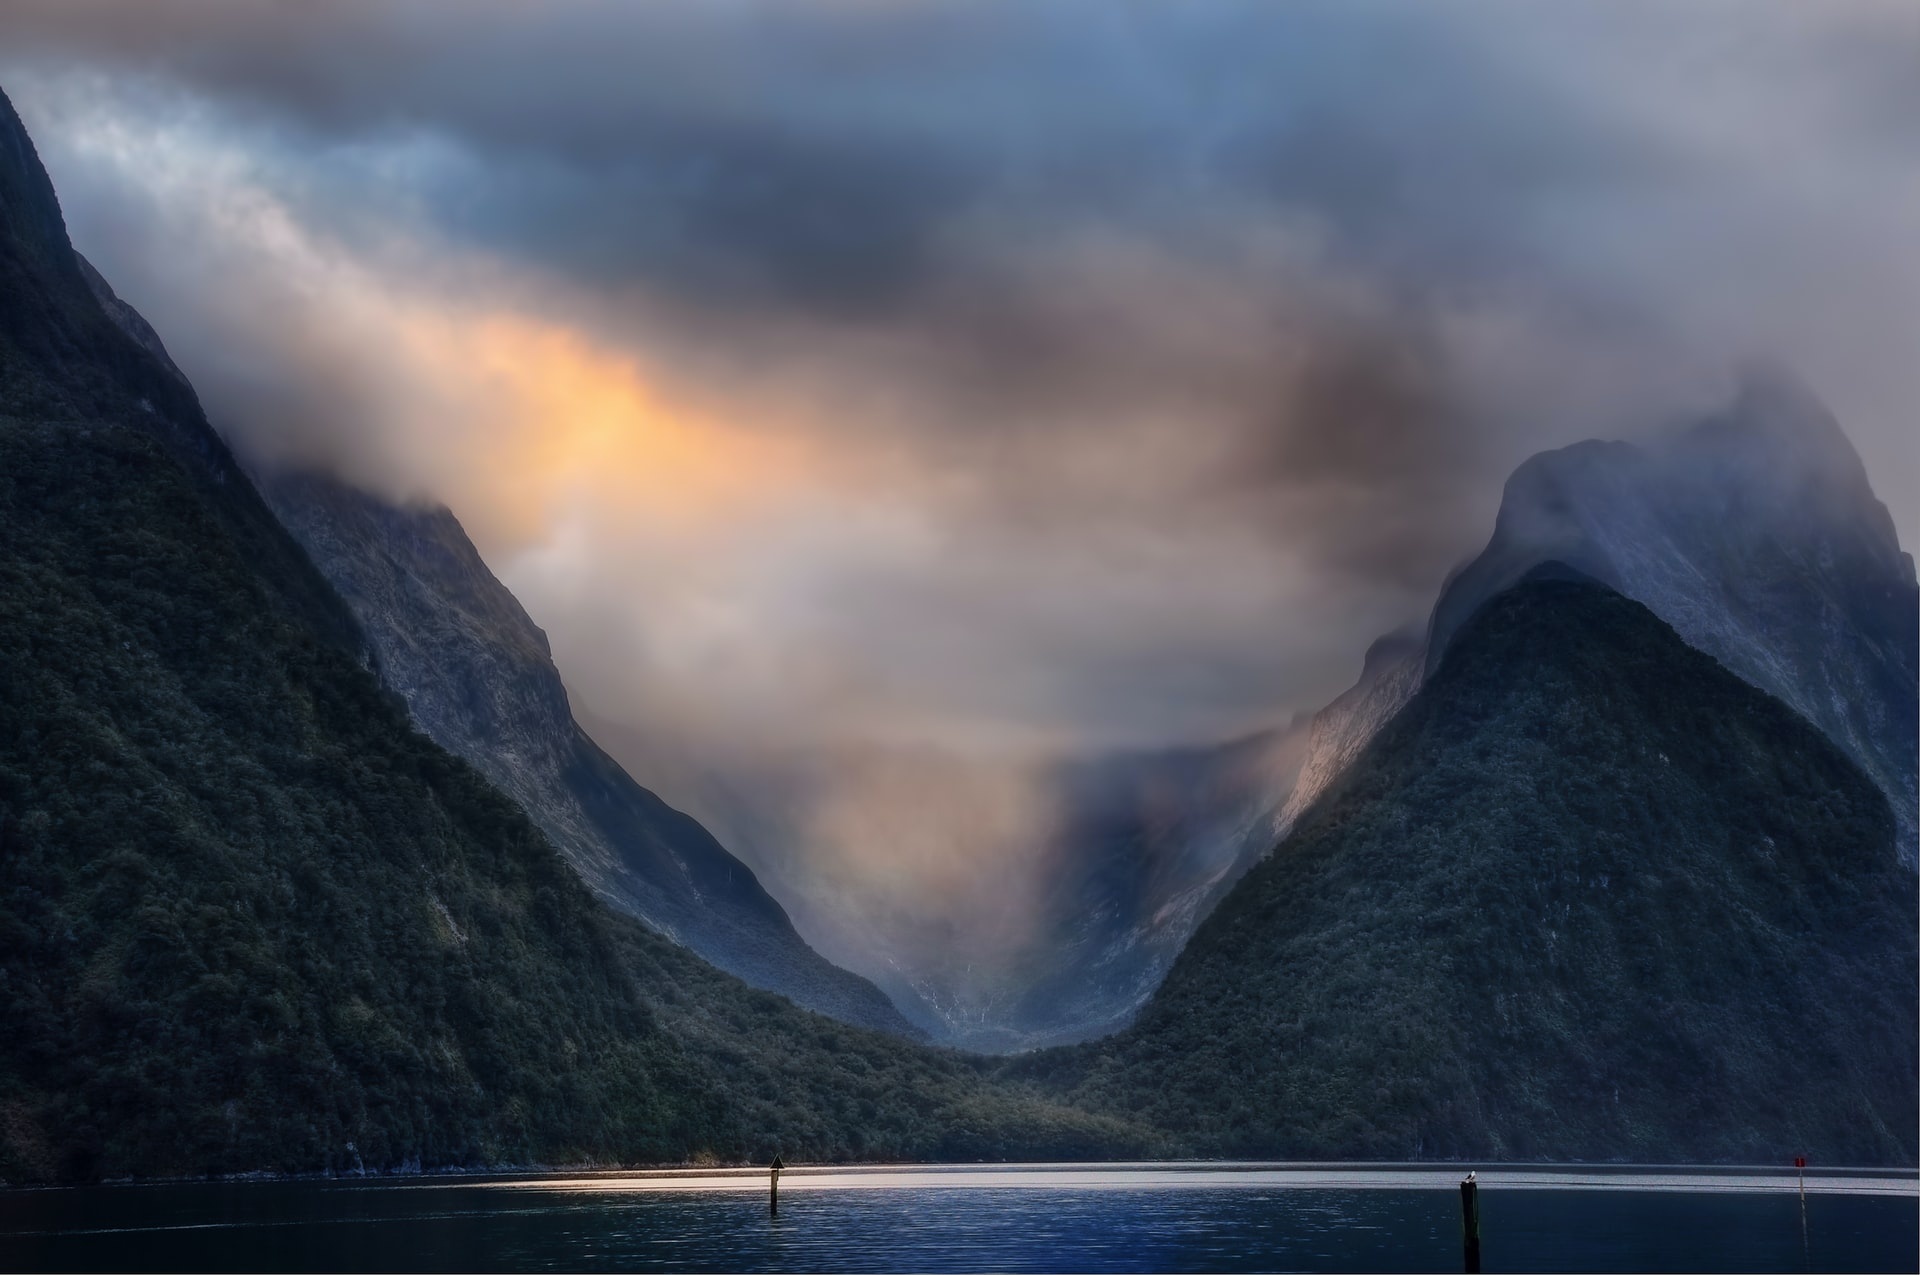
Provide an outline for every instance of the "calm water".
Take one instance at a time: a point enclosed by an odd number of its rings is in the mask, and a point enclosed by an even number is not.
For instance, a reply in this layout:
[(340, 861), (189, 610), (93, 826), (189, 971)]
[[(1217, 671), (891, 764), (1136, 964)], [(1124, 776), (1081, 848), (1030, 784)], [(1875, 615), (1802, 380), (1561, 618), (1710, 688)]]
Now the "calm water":
[[(782, 1176), (779, 1216), (770, 1218), (764, 1174), (733, 1171), (434, 1179), (388, 1182), (229, 1183), (0, 1192), (0, 1270), (697, 1270), (1460, 1271), (1459, 1171), (1340, 1166), (1141, 1165), (787, 1170)], [(1913, 1175), (1846, 1173), (1809, 1177), (1804, 1214), (1795, 1179), (1758, 1172), (1567, 1171), (1499, 1167), (1479, 1171), (1485, 1271), (1914, 1271), (1920, 1268), (1920, 1185)]]

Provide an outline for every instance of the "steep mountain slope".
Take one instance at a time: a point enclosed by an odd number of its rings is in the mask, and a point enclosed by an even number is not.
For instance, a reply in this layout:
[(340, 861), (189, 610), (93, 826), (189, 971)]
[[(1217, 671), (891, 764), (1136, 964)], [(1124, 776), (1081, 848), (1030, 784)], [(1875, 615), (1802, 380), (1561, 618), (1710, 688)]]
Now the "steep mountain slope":
[(1088, 1107), (1178, 1129), (1204, 1154), (1297, 1156), (1773, 1160), (1801, 1150), (1827, 1162), (1914, 1163), (1920, 1120), (1915, 921), (1911, 876), (1890, 853), (1895, 828), (1883, 797), (1857, 766), (1802, 718), (1689, 646), (1641, 604), (1552, 564), (1495, 597), (1459, 626), (1438, 669), (1274, 853), (1254, 869), (1201, 927), (1133, 1028), (1108, 1041), (1022, 1060), (1011, 1072), (1050, 1083)]
[(1376, 640), (1365, 654), (1361, 676), (1353, 686), (1312, 717), (1307, 746), (1291, 791), (1274, 820), (1274, 842), (1284, 837), (1304, 813), (1358, 757), (1370, 741), (1416, 693), (1425, 675), (1426, 642), (1419, 632), (1407, 628)]
[[(420, 728), (443, 747), (470, 762), (525, 809), (602, 897), (752, 984), (853, 1024), (915, 1038), (921, 1037), (874, 985), (827, 962), (808, 947), (751, 872), (696, 823), (633, 782), (574, 722), (544, 635), (486, 566), (449, 510), (398, 508), (321, 475), (283, 475), (263, 481), (260, 492), (352, 610), (384, 683), (401, 693)], [(80, 275), (108, 318), (185, 388), (185, 380), (151, 325), (77, 252)]]
[[(1310, 729), (1259, 760), (1269, 773), (1253, 775), (1229, 745), (1212, 771), (1177, 768), (1186, 798), (1176, 819), (1151, 821), (1138, 837), (1124, 834), (1128, 801), (1151, 804), (1155, 771), (1118, 760), (1082, 771), (1112, 776), (1091, 791), (1071, 783), (1069, 831), (1054, 850), (1061, 870), (1057, 899), (1073, 901), (1090, 918), (1126, 916), (1135, 900), (1181, 900), (1157, 925), (1057, 926), (1058, 952), (1026, 959), (1030, 971), (1057, 965), (1061, 975), (992, 1005), (992, 1022), (1022, 1029), (1017, 1045), (1073, 1039), (1067, 1030), (1049, 1038), (1031, 1022), (1073, 1024), (1084, 1037), (1122, 1024), (1151, 991), (1192, 930), (1239, 875), (1291, 829), (1417, 692), (1465, 616), (1539, 563), (1563, 559), (1651, 608), (1687, 641), (1806, 716), (1867, 771), (1893, 804), (1897, 855), (1911, 867), (1916, 855), (1920, 606), (1913, 568), (1849, 443), (1829, 415), (1781, 373), (1752, 372), (1729, 410), (1638, 444), (1588, 443), (1535, 457), (1513, 475), (1488, 549), (1449, 581), (1425, 629), (1391, 633), (1369, 648), (1357, 684), (1311, 718)], [(1150, 864), (1217, 864), (1221, 874), (1206, 889), (1157, 893)]]
[(1899, 856), (1912, 868), (1920, 848), (1920, 596), (1913, 559), (1899, 549), (1890, 514), (1874, 496), (1863, 464), (1829, 413), (1784, 376), (1762, 371), (1750, 375), (1740, 399), (1726, 412), (1640, 446), (1588, 443), (1534, 457), (1511, 478), (1488, 549), (1448, 585), (1435, 609), (1429, 639), (1428, 668), (1442, 658), (1455, 630), (1482, 602), (1535, 564), (1550, 557), (1567, 562), (1651, 607), (1691, 644), (1800, 712), (1859, 763), (1887, 795), (1899, 825)]
[(544, 635), (487, 567), (451, 512), (441, 508), (400, 508), (323, 476), (293, 475), (265, 479), (261, 488), (269, 503), (351, 607), (374, 648), (381, 680), (401, 694), (416, 722), (436, 742), (472, 764), (523, 807), (600, 896), (752, 984), (848, 1022), (909, 1036), (919, 1035), (874, 985), (831, 964), (807, 946), (752, 871), (726, 851), (701, 825), (633, 781), (577, 724)]
[(1532, 457), (1510, 477), (1489, 546), (1449, 581), (1432, 613), (1425, 641), (1376, 671), (1372, 658), (1360, 685), (1316, 719), (1314, 746), (1280, 824), (1289, 827), (1437, 665), (1460, 625), (1486, 600), (1544, 561), (1564, 561), (1649, 607), (1691, 644), (1797, 710), (1859, 763), (1888, 797), (1898, 826), (1897, 854), (1910, 868), (1920, 861), (1920, 601), (1912, 558), (1899, 549), (1890, 515), (1874, 494), (1861, 461), (1830, 414), (1782, 373), (1759, 368), (1748, 375), (1738, 399), (1724, 412), (1636, 443), (1590, 441)]
[(472, 769), (414, 730), (402, 705), (377, 683), (352, 618), (229, 459), (182, 380), (117, 327), (86, 284), (47, 180), (9, 102), (0, 103), (0, 987), (0, 1179), (554, 1160), (764, 1156), (1087, 1155), (1151, 1147), (1124, 1126), (990, 1088), (968, 1061), (824, 1019), (738, 982), (599, 904), (523, 813)]

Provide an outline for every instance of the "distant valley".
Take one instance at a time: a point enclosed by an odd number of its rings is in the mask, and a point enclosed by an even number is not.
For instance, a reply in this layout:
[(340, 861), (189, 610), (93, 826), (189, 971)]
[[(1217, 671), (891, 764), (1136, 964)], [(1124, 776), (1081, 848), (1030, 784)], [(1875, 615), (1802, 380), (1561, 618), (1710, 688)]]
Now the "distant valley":
[[(1147, 1000), (1193, 931), (1237, 880), (1293, 828), (1425, 683), (1465, 617), (1538, 564), (1562, 560), (1640, 602), (1736, 675), (1794, 707), (1866, 770), (1887, 798), (1896, 824), (1895, 855), (1913, 869), (1920, 756), (1913, 705), (1920, 700), (1920, 598), (1911, 555), (1902, 551), (1858, 458), (1829, 414), (1782, 371), (1754, 369), (1736, 399), (1719, 415), (1677, 424), (1641, 442), (1586, 443), (1533, 457), (1510, 479), (1489, 546), (1450, 578), (1429, 616), (1374, 643), (1354, 686), (1315, 715), (1248, 739), (1166, 754), (1090, 756), (1060, 766), (1048, 782), (1066, 816), (1039, 854), (1048, 865), (1037, 941), (960, 969), (853, 914), (823, 912), (813, 924), (935, 1038), (996, 1053), (1089, 1038), (1124, 1026)], [(785, 843), (800, 835), (782, 786), (751, 775), (728, 783), (665, 763), (688, 805), (762, 866), (778, 874)], [(607, 734), (643, 760), (658, 754), (609, 725)]]

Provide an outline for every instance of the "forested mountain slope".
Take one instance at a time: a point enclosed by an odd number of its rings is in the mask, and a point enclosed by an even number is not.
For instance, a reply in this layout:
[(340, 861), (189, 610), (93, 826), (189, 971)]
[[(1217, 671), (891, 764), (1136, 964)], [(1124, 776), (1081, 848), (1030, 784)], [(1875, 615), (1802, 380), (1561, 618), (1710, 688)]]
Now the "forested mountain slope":
[(1916, 1049), (1916, 919), (1911, 875), (1893, 856), (1894, 824), (1884, 797), (1856, 764), (1805, 720), (1688, 645), (1645, 607), (1561, 567), (1543, 567), (1464, 621), (1436, 672), (1268, 859), (1249, 873), (1199, 930), (1133, 1028), (1107, 1041), (1022, 1059), (1011, 1073), (1045, 1082), (1087, 1108), (1178, 1130), (1197, 1152), (1232, 1156), (1780, 1161), (1799, 1151), (1829, 1163), (1914, 1163), (1920, 1119)]
[(485, 564), (450, 509), (400, 507), (320, 474), (270, 476), (262, 486), (268, 502), (349, 604), (373, 647), (382, 682), (400, 692), (417, 724), (435, 741), (472, 764), (527, 812), (600, 896), (740, 978), (849, 1023), (920, 1037), (875, 985), (828, 962), (806, 945), (783, 910), (752, 873), (697, 822), (633, 780), (576, 722), (544, 634)]
[(1631, 443), (1590, 441), (1532, 456), (1510, 476), (1489, 545), (1446, 583), (1420, 643), (1401, 643), (1394, 660), (1370, 661), (1361, 683), (1316, 718), (1309, 757), (1279, 822), (1289, 828), (1440, 662), (1460, 625), (1486, 601), (1543, 562), (1562, 561), (1649, 607), (1689, 643), (1801, 714), (1858, 763), (1885, 793), (1896, 820), (1895, 854), (1912, 869), (1920, 858), (1920, 595), (1912, 557), (1900, 549), (1891, 515), (1875, 494), (1860, 457), (1830, 413), (1784, 371), (1750, 368), (1728, 407)]
[(87, 286), (46, 177), (10, 104), (0, 101), (0, 1023), (0, 1178), (10, 1182), (114, 1175), (689, 1157), (1091, 1155), (1151, 1146), (1121, 1124), (990, 1088), (969, 1061), (833, 1022), (742, 984), (600, 905), (524, 814), (472, 769), (414, 730), (401, 701), (378, 684), (353, 619), (234, 465), (180, 378), (115, 325)]

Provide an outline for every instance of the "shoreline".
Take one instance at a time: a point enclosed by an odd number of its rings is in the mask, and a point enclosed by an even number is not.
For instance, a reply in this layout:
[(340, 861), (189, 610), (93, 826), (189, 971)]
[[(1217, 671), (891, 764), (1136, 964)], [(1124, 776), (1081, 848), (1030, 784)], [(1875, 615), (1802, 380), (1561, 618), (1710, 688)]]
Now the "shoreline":
[[(1793, 1190), (1801, 1179), (1791, 1165), (1554, 1161), (1119, 1160), (1113, 1161), (855, 1161), (788, 1164), (782, 1181), (799, 1189), (901, 1189), (905, 1183), (883, 1181), (914, 1174), (924, 1179), (913, 1186), (952, 1189), (991, 1186), (1017, 1189), (1050, 1185), (1017, 1181), (1022, 1175), (1072, 1175), (1108, 1181), (1068, 1185), (1059, 1189), (1236, 1188), (1267, 1186), (1286, 1189), (1436, 1189), (1452, 1186), (1456, 1173), (1474, 1169), (1482, 1185), (1522, 1189), (1716, 1189), (1696, 1184), (1723, 1179), (1727, 1190)], [(243, 1173), (107, 1179), (88, 1183), (0, 1183), (3, 1194), (111, 1188), (299, 1184), (423, 1186), (460, 1183), (533, 1189), (665, 1191), (761, 1189), (768, 1169), (757, 1163), (688, 1162), (622, 1165), (582, 1162), (569, 1164), (510, 1164), (333, 1172), (248, 1171)], [(1920, 1196), (1920, 1166), (1835, 1165), (1806, 1168), (1808, 1193), (1831, 1193), (1852, 1181), (1899, 1186), (1872, 1192)]]

